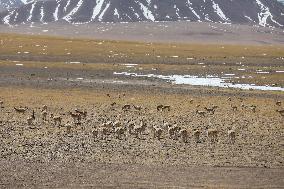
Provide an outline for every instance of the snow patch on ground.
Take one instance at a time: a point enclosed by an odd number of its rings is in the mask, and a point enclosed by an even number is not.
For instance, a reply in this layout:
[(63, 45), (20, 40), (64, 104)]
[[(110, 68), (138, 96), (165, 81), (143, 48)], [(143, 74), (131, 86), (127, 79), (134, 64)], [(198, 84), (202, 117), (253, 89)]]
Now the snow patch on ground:
[(136, 77), (156, 78), (169, 81), (170, 82), (177, 85), (184, 84), (196, 86), (207, 86), (211, 87), (232, 88), (236, 88), (248, 90), (251, 89), (257, 90), (272, 91), (284, 91), (284, 88), (279, 87), (265, 86), (259, 86), (252, 84), (235, 84), (227, 82), (226, 79), (213, 76), (209, 76), (203, 77), (188, 75), (172, 75), (164, 76), (166, 75), (147, 74), (143, 74), (124, 72), (115, 72), (112, 74), (117, 75), (122, 75)]

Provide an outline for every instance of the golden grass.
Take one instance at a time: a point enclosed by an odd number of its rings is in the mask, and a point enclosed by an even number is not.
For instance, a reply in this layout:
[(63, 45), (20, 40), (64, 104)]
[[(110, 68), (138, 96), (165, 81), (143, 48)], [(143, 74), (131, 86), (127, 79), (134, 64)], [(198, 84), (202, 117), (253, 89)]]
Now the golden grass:
[[(253, 76), (253, 79), (246, 78), (234, 79), (235, 82), (241, 81), (243, 83), (252, 83), (261, 85), (272, 84), (284, 85), (284, 79), (281, 73), (275, 73), (276, 70), (284, 70), (283, 60), (278, 58), (284, 56), (284, 46), (273, 46), (225, 45), (183, 44), (149, 43), (122, 41), (112, 41), (81, 39), (75, 39), (58, 37), (42, 36), (34, 36), (14, 34), (0, 34), (0, 67), (5, 66), (15, 66), (14, 60), (19, 60), (21, 64), (24, 64), (24, 68), (41, 68), (45, 67), (52, 68), (74, 69), (100, 71), (138, 71), (118, 64), (121, 63), (139, 63), (139, 67), (143, 68), (143, 72), (151, 72), (153, 68), (157, 68), (159, 73), (164, 74), (170, 73), (181, 74), (204, 75), (208, 74), (235, 73), (245, 76)], [(242, 66), (235, 64), (242, 62), (247, 66), (246, 71), (242, 72), (237, 70)], [(267, 71), (274, 71), (270, 74), (255, 74), (256, 69)], [(95, 64), (69, 64), (65, 62), (76, 62), (97, 63)], [(205, 62), (207, 67), (203, 69), (203, 65), (198, 65), (199, 62)], [(225, 65), (221, 64), (224, 62), (228, 63)], [(268, 68), (263, 68), (264, 64)], [(29, 52), (27, 55), (23, 52)]]
[[(185, 44), (146, 43), (122, 41), (110, 41), (81, 39), (76, 39), (42, 36), (35, 36), (12, 34), (0, 34), (0, 41), (2, 41), (2, 45), (0, 47), (0, 55), (5, 56), (23, 57), (23, 56), (35, 59), (37, 58), (52, 57), (56, 59), (66, 61), (74, 60), (85, 62), (125, 62), (148, 63), (187, 63), (192, 61), (186, 58), (194, 58), (198, 60), (211, 61), (231, 61), (242, 60), (241, 57), (246, 57), (246, 60), (262, 59), (260, 62), (275, 59), (284, 55), (284, 46), (269, 46), (221, 45)], [(29, 54), (24, 54), (24, 52), (29, 52)], [(21, 51), (21, 55), (17, 53)]]
[[(76, 107), (87, 108), (92, 108), (93, 106), (110, 105), (113, 101), (120, 105), (129, 104), (134, 104), (149, 108), (150, 112), (156, 113), (156, 105), (163, 104), (170, 105), (173, 109), (172, 113), (178, 116), (182, 111), (183, 113), (194, 110), (197, 103), (202, 107), (209, 106), (213, 104), (217, 105), (221, 107), (226, 107), (230, 109), (227, 99), (227, 96), (203, 96), (188, 94), (167, 94), (162, 92), (142, 91), (144, 92), (132, 90), (131, 91), (99, 89), (85, 89), (75, 88), (66, 90), (58, 89), (41, 89), (14, 87), (0, 87), (0, 100), (3, 100), (6, 106), (10, 107), (19, 106), (26, 106), (34, 108), (42, 107), (44, 105), (57, 109), (62, 108), (66, 111)], [(265, 98), (245, 97), (243, 103), (248, 104), (256, 104), (262, 107), (261, 114), (267, 115), (276, 114), (275, 111), (271, 111), (271, 108), (277, 108), (274, 101), (278, 99)], [(234, 104), (240, 104), (239, 99), (232, 97)], [(194, 99), (194, 104), (190, 104), (190, 99)], [(256, 92), (250, 91), (246, 92), (253, 94)], [(107, 97), (108, 93), (111, 97)], [(126, 94), (123, 98), (122, 94)], [(229, 92), (231, 91), (227, 90), (225, 91)], [(258, 93), (263, 93), (259, 91)], [(118, 96), (121, 96), (119, 99)]]

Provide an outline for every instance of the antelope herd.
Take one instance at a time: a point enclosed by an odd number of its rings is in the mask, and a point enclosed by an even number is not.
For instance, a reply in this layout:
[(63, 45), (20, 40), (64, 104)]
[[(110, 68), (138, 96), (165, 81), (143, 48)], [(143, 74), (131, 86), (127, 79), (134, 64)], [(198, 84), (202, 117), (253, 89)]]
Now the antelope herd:
[[(30, 111), (29, 107), (14, 107), (14, 111), (18, 114), (24, 115), (28, 114), (25, 122), (29, 125), (36, 125), (40, 123), (35, 120), (40, 120), (43, 122), (47, 122), (54, 126), (62, 127), (66, 128), (66, 133), (71, 134), (74, 127), (81, 125), (82, 127), (88, 120), (97, 119), (96, 124), (91, 128), (93, 128), (91, 132), (95, 140), (104, 140), (113, 136), (114, 137), (120, 140), (127, 139), (127, 137), (134, 137), (138, 139), (142, 139), (144, 135), (149, 135), (154, 139), (161, 140), (167, 138), (174, 140), (179, 140), (184, 143), (188, 143), (191, 139), (196, 143), (201, 143), (201, 136), (204, 132), (207, 140), (213, 143), (218, 142), (218, 137), (221, 137), (218, 128), (204, 128), (204, 130), (196, 129), (191, 129), (183, 125), (181, 126), (175, 121), (174, 123), (170, 123), (164, 120), (158, 123), (151, 123), (151, 121), (142, 116), (138, 116), (135, 118), (131, 117), (128, 119), (120, 119), (120, 115), (116, 116), (117, 120), (112, 120), (109, 118), (93, 118), (94, 113), (90, 114), (85, 110), (75, 109), (66, 113), (58, 113), (56, 114), (50, 110), (47, 105), (44, 105), (36, 115), (35, 110)], [(217, 106), (212, 106), (210, 107), (203, 107), (204, 111), (197, 108), (195, 111), (196, 115), (204, 118), (208, 115), (213, 115), (219, 107)], [(234, 129), (227, 129), (227, 140), (231, 143), (235, 143), (237, 136), (237, 131)], [(121, 109), (124, 113), (131, 110), (142, 111), (142, 106), (126, 104), (121, 107)], [(168, 105), (157, 105), (156, 109), (157, 113), (165, 111), (169, 113), (172, 109), (172, 107)], [(255, 114), (257, 107), (256, 105), (248, 105), (242, 104), (239, 108), (251, 110)], [(238, 106), (230, 104), (232, 113), (238, 111)], [(281, 116), (284, 114), (284, 110), (277, 109)], [(4, 109), (4, 102), (0, 100), (0, 107)], [(281, 106), (281, 102), (277, 100), (276, 106)], [(116, 103), (111, 103), (111, 108), (117, 105)], [(73, 121), (63, 121), (69, 117)], [(193, 100), (189, 101), (192, 105)], [(230, 97), (227, 101), (231, 101)], [(201, 107), (199, 105), (195, 107)]]

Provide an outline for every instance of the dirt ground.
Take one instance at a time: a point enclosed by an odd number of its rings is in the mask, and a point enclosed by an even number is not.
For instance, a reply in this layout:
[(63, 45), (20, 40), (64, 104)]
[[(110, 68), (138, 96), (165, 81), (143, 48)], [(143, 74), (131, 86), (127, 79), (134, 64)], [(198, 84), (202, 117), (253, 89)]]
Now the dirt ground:
[[(246, 71), (238, 70), (244, 66), (237, 64), (242, 53), (243, 46), (235, 46), (233, 52), (220, 49), (215, 54), (229, 53), (229, 58), (225, 60), (218, 55), (210, 56), (215, 52), (205, 49), (194, 51), (195, 59), (186, 62), (182, 52), (175, 62), (163, 63), (155, 59), (145, 59), (141, 62), (130, 63), (141, 58), (148, 51), (146, 44), (138, 44), (144, 47), (133, 49), (137, 43), (115, 42), (121, 50), (141, 54), (131, 58), (127, 57), (119, 62), (109, 58), (104, 61), (84, 62), (85, 58), (96, 60), (94, 53), (100, 58), (104, 56), (103, 51), (110, 51), (114, 42), (110, 42), (103, 49), (97, 48), (90, 50), (86, 47), (85, 55), (73, 61), (79, 61), (71, 63), (73, 57), (63, 57), (64, 48), (73, 49), (72, 53), (77, 53), (79, 48), (83, 48), (84, 40), (79, 40), (71, 46), (56, 46), (60, 41), (64, 44), (71, 39), (48, 38), (48, 46), (55, 46), (56, 50), (44, 47), (47, 37), (36, 37), (30, 41), (28, 36), (2, 34), (0, 38), (7, 44), (1, 46), (0, 67), (0, 187), (7, 188), (282, 188), (284, 184), (283, 119), (283, 91), (272, 91), (250, 90), (193, 85), (180, 85), (163, 79), (144, 76), (136, 77), (129, 75), (115, 75), (114, 72), (132, 72), (157, 75), (190, 74), (201, 76), (213, 74), (221, 77), (228, 73), (237, 75), (234, 82), (283, 87), (284, 83), (282, 73), (283, 68), (281, 56), (282, 46), (251, 46), (255, 52), (245, 64)], [(156, 50), (162, 52), (170, 52), (168, 45), (156, 44)], [(35, 45), (46, 48), (50, 58), (40, 54)], [(176, 44), (177, 48), (184, 49), (195, 48), (191, 46)], [(199, 64), (202, 56), (208, 59), (204, 64)], [(80, 115), (80, 119), (73, 119), (70, 112), (74, 115)], [(269, 57), (263, 56), (263, 52), (269, 52)], [(253, 76), (250, 81), (246, 76)], [(261, 69), (263, 73), (255, 73)]]
[(167, 188), (171, 189), (178, 188), (282, 188), (283, 184), (283, 169), (247, 168), (225, 167), (212, 167), (202, 166), (194, 167), (174, 166), (151, 166), (135, 164), (107, 164), (83, 162), (69, 163), (47, 162), (49, 163), (33, 163), (21, 162), (1, 161), (0, 164), (5, 166), (0, 167), (1, 188)]
[[(213, 95), (200, 92), (185, 94), (179, 89), (174, 93), (164, 92), (158, 88), (147, 88), (148, 92), (142, 92), (143, 89), (124, 88), (105, 85), (96, 89), (81, 88), (65, 89), (48, 89), (24, 87), (1, 87), (1, 99), (4, 103), (1, 113), (1, 183), (3, 187), (62, 187), (66, 188), (89, 187), (104, 187), (127, 188), (138, 187), (147, 188), (151, 187), (164, 188), (201, 188), (281, 188), (283, 184), (283, 139), (283, 116), (274, 110), (280, 109), (274, 102), (283, 98), (283, 94), (270, 96), (251, 94), (246, 97), (240, 94), (230, 95), (230, 92), (219, 92)], [(104, 120), (116, 121), (139, 120), (142, 116), (148, 125), (146, 130), (140, 137), (129, 133), (119, 138), (112, 132), (105, 136), (99, 134), (96, 138), (92, 132), (101, 126)], [(186, 143), (181, 138), (171, 139), (168, 133), (164, 129), (160, 139), (154, 138), (151, 128), (155, 126), (162, 126), (165, 121), (171, 123), (177, 122), (179, 126), (188, 129), (190, 135)], [(80, 125), (71, 124), (71, 131), (67, 131), (67, 126), (72, 122), (72, 118), (66, 113), (76, 108), (83, 109), (89, 113)], [(41, 109), (44, 104), (48, 104), (48, 114), (62, 115), (63, 120), (60, 125), (55, 124), (51, 118), (44, 122), (41, 117)], [(194, 110), (202, 110), (213, 105), (219, 107), (213, 115), (206, 112), (205, 117), (196, 114)], [(213, 128), (218, 130), (218, 140), (211, 140), (207, 135), (206, 131)], [(171, 106), (171, 111), (160, 112), (156, 110), (156, 105), (165, 104)], [(132, 108), (126, 112), (121, 109), (125, 104), (129, 104), (144, 107), (139, 111)], [(236, 132), (236, 137), (234, 141), (229, 140), (227, 131), (233, 128)], [(15, 112), (13, 107), (28, 107), (27, 112), (23, 114)], [(36, 118), (31, 125), (27, 124), (27, 117), (32, 114), (34, 109)], [(258, 105), (255, 113), (249, 108), (242, 108), (240, 104), (253, 105)], [(192, 134), (196, 129), (201, 132), (200, 141), (197, 142)], [(239, 110), (233, 111), (231, 105), (237, 106)], [(70, 174), (73, 170), (78, 175)], [(228, 96), (232, 98), (229, 102)]]

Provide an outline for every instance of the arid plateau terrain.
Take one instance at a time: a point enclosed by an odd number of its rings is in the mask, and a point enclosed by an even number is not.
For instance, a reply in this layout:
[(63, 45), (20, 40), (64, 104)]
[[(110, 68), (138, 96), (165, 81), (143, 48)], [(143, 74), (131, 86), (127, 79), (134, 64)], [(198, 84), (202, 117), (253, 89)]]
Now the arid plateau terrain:
[[(125, 23), (123, 27), (109, 24), (58, 27), (51, 24), (31, 27), (24, 25), (12, 27), (1, 26), (0, 41), (0, 188), (283, 188), (284, 184), (284, 53), (283, 32), (279, 29), (234, 25), (195, 23), (178, 22), (174, 23), (163, 22), (159, 28), (147, 23)], [(179, 28), (175, 31), (169, 30), (164, 33), (160, 30), (166, 26), (172, 28)], [(140, 35), (135, 33), (138, 28), (144, 28)], [(78, 34), (70, 32), (78, 27)], [(104, 28), (105, 32), (100, 33), (98, 28)], [(190, 27), (195, 28), (186, 34)]]

